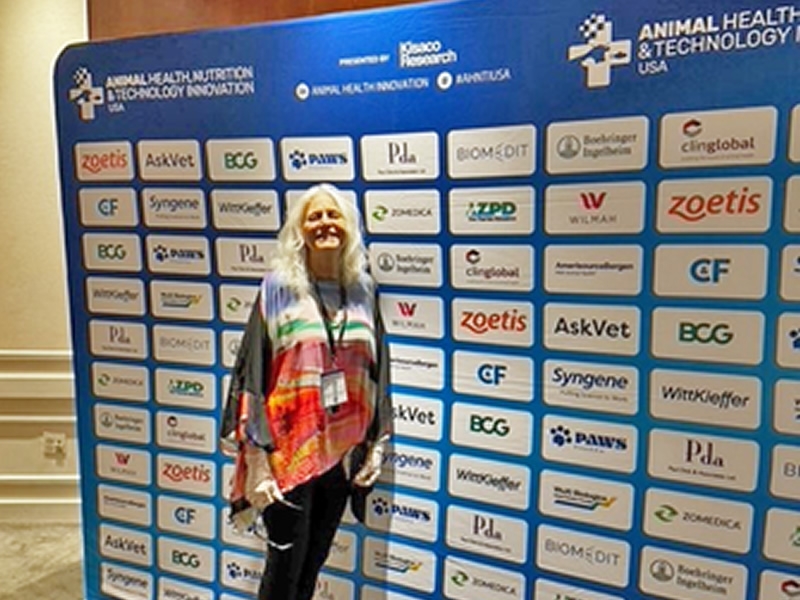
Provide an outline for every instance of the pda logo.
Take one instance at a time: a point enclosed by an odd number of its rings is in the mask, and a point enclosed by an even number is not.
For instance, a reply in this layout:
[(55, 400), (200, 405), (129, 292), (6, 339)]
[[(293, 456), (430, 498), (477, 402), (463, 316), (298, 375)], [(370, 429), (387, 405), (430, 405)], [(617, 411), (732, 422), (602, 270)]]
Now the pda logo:
[(70, 101), (76, 104), (79, 110), (79, 115), (82, 121), (91, 121), (95, 119), (96, 115), (95, 108), (103, 105), (105, 101), (105, 97), (103, 88), (99, 86), (94, 86), (92, 73), (85, 67), (80, 67), (75, 72), (73, 76), (75, 87), (71, 88), (68, 93)]
[(568, 50), (568, 60), (573, 61), (578, 61), (585, 71), (585, 85), (590, 88), (605, 87), (609, 86), (611, 82), (611, 71), (612, 67), (627, 65), (631, 62), (631, 40), (613, 40), (613, 23), (603, 14), (594, 13), (584, 20), (578, 28), (584, 39), (584, 43), (572, 45)]

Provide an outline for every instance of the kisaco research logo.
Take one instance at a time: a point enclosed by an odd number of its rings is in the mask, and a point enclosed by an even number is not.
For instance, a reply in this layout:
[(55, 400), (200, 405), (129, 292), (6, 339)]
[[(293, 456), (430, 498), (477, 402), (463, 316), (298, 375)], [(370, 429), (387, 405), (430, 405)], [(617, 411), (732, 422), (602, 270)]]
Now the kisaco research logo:
[(586, 43), (571, 45), (568, 50), (568, 60), (573, 61), (579, 60), (586, 73), (585, 85), (590, 88), (603, 87), (609, 86), (611, 82), (611, 68), (631, 63), (631, 40), (613, 40), (613, 24), (604, 14), (592, 13), (578, 28)]
[(85, 67), (81, 67), (74, 72), (73, 79), (75, 86), (69, 90), (69, 100), (77, 105), (79, 109), (79, 115), (82, 121), (90, 121), (95, 119), (95, 108), (104, 104), (105, 99), (103, 87), (94, 86), (92, 73)]

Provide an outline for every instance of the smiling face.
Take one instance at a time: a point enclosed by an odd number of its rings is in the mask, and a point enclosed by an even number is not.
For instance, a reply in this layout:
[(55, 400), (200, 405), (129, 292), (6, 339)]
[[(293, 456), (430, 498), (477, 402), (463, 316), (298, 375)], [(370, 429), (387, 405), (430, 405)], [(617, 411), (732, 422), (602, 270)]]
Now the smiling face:
[(310, 254), (319, 253), (328, 253), (332, 252), (339, 253), (343, 248), (346, 242), (345, 220), (335, 201), (329, 195), (321, 194), (315, 197), (308, 203), (302, 225), (303, 236), (307, 250)]

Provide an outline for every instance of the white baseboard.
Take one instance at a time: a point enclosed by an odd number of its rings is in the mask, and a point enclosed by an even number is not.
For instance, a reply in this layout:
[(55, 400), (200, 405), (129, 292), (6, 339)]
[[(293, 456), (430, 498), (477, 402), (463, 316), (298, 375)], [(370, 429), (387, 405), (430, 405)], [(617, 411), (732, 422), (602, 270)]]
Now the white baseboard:
[(68, 438), (68, 447), (74, 452), (74, 432), (76, 419), (74, 405), (74, 377), (72, 369), (72, 353), (68, 351), (0, 350), (0, 450), (4, 455), (0, 461), (0, 522), (16, 522), (79, 523), (81, 506), (77, 462), (73, 454), (68, 461), (56, 462), (41, 456), (41, 445), (36, 442), (44, 431), (63, 432)]

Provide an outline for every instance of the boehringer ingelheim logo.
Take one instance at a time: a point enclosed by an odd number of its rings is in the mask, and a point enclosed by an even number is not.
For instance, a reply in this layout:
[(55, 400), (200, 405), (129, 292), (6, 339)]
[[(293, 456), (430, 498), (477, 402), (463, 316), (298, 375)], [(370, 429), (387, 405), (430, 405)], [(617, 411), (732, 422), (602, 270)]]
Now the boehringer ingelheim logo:
[(571, 45), (568, 50), (568, 59), (572, 61), (579, 60), (586, 73), (586, 86), (590, 88), (610, 86), (611, 67), (629, 64), (631, 59), (632, 40), (613, 40), (613, 24), (604, 14), (592, 13), (578, 28), (587, 43)]
[(73, 79), (76, 87), (69, 89), (69, 99), (79, 107), (79, 113), (81, 120), (86, 121), (94, 120), (95, 116), (95, 107), (99, 106), (104, 104), (104, 91), (102, 87), (93, 85), (93, 77), (90, 71), (85, 67), (81, 67), (74, 72)]

